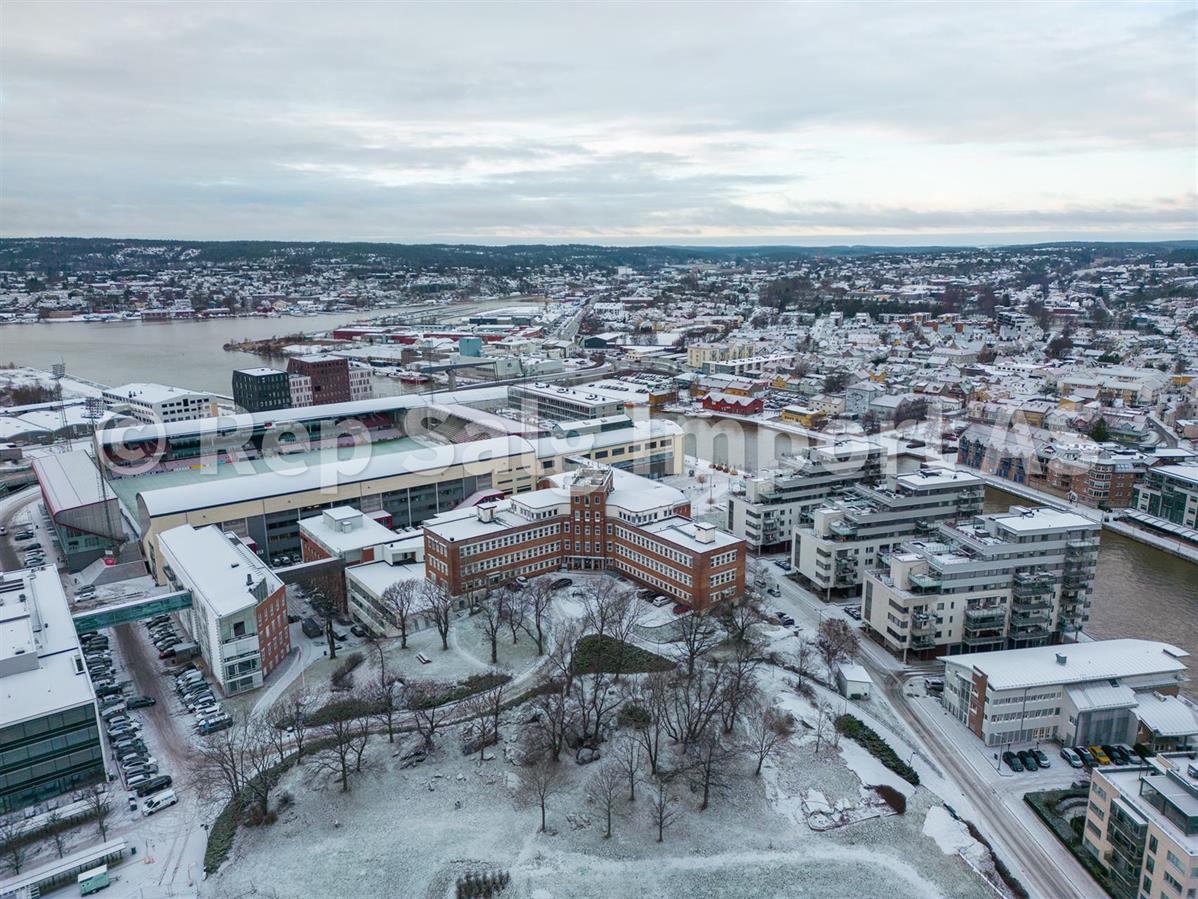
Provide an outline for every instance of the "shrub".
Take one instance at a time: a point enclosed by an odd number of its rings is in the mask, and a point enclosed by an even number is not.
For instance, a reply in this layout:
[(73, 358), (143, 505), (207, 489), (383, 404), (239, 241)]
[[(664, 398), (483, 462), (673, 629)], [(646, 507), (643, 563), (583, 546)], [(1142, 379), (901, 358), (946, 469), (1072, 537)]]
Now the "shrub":
[(1084, 829), (1084, 817), (1080, 816), (1071, 820), (1064, 819), (1057, 810), (1062, 800), (1088, 797), (1090, 791), (1086, 788), (1059, 789), (1025, 794), (1024, 800), (1059, 841), (1065, 845), (1078, 861), (1104, 890), (1113, 895), (1105, 869), (1082, 845), (1081, 836)]
[(352, 652), (331, 675), (331, 681), (334, 688), (339, 689), (348, 689), (352, 682), (352, 672), (364, 662), (364, 655), (360, 652)]
[(573, 669), (575, 673), (582, 674), (605, 673), (622, 674), (645, 673), (674, 670), (674, 662), (662, 656), (611, 637), (591, 634), (583, 637), (576, 644), (573, 659)]
[(845, 714), (838, 717), (835, 722), (836, 729), (842, 734), (857, 742), (873, 755), (887, 768), (913, 785), (918, 785), (920, 782), (918, 774), (911, 766), (898, 757), (892, 748), (874, 731), (854, 716)]
[(970, 820), (958, 819), (963, 820), (972, 838), (985, 847), (993, 859), (996, 872), (1016, 899), (1031, 899), (1026, 889), (1001, 858), (994, 851), (988, 840), (984, 837)]
[(642, 728), (651, 723), (651, 716), (648, 710), (638, 702), (629, 701), (620, 708), (618, 716), (618, 726), (625, 727)]
[(905, 814), (906, 808), (906, 798), (904, 794), (890, 785), (874, 785), (873, 789), (891, 808), (896, 814), (901, 815)]
[(495, 672), (489, 672), (482, 674), (476, 674), (464, 679), (442, 693), (434, 695), (414, 706), (418, 708), (431, 708), (445, 704), (459, 701), (475, 694), (494, 689), (510, 681), (511, 675)]

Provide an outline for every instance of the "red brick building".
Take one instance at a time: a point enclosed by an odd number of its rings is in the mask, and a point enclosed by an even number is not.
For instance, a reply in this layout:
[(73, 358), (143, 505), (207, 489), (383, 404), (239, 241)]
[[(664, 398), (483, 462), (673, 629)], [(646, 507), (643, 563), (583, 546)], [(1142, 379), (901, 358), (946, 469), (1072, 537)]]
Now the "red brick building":
[(745, 543), (708, 524), (689, 519), (690, 505), (681, 491), (639, 476), (605, 467), (587, 467), (550, 478), (544, 488), (504, 500), (437, 516), (424, 523), (426, 576), (456, 596), (478, 596), (521, 577), (531, 577), (559, 570), (611, 570), (699, 611), (744, 595)]
[(752, 415), (764, 411), (764, 398), (760, 396), (744, 396), (721, 392), (712, 392), (704, 396), (702, 400), (703, 408), (710, 411), (733, 414)]
[(288, 363), (287, 373), (304, 375), (310, 378), (312, 391), (312, 405), (351, 402), (349, 362), (345, 358), (324, 354), (314, 354), (305, 356), (292, 357)]

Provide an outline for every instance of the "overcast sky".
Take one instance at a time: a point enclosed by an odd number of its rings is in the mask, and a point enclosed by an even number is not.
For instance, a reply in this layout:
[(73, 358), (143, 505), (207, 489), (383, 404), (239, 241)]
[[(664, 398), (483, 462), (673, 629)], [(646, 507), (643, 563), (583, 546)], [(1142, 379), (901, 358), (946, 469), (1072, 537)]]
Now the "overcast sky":
[(0, 8), (0, 233), (14, 235), (502, 242), (545, 241), (714, 243), (977, 242), (1083, 236), (1104, 239), (1198, 236), (1198, 8), (1194, 2), (937, 4), (468, 4), (70, 3), (5, 1)]

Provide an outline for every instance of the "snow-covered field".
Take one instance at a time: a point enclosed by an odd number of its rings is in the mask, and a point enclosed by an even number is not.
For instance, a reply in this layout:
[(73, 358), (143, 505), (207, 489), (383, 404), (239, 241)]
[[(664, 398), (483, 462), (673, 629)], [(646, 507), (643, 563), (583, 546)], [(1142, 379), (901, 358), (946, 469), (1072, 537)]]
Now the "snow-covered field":
[[(279, 787), (296, 799), (270, 828), (242, 828), (229, 863), (201, 886), (201, 896), (445, 897), (458, 877), (469, 871), (508, 870), (513, 880), (503, 895), (528, 899), (567, 899), (571, 897), (692, 896), (706, 897), (843, 896), (925, 899), (932, 897), (988, 897), (995, 893), (956, 852), (971, 845), (967, 834), (956, 833), (935, 795), (900, 781), (853, 743), (825, 744), (815, 756), (813, 734), (804, 725), (786, 754), (755, 779), (753, 758), (737, 758), (728, 776), (729, 790), (714, 795), (709, 809), (699, 812), (699, 796), (683, 782), (674, 782), (676, 819), (658, 844), (650, 813), (649, 787), (642, 785), (634, 802), (619, 798), (610, 841), (605, 839), (602, 811), (586, 798), (587, 782), (597, 774), (597, 765), (580, 766), (563, 754), (564, 789), (548, 802), (548, 832), (539, 834), (539, 811), (517, 800), (521, 767), (508, 759), (527, 714), (514, 709), (505, 720), (502, 745), (488, 751), (488, 761), (460, 755), (456, 730), (438, 735), (438, 749), (423, 763), (404, 769), (399, 758), (417, 744), (410, 735), (390, 747), (382, 736), (373, 739), (366, 769), (352, 780), (349, 794), (307, 766), (290, 772)], [(875, 809), (867, 819), (819, 833), (808, 826), (804, 807), (822, 801), (837, 809), (863, 806), (873, 795), (870, 783), (891, 783), (910, 795), (905, 816)], [(814, 720), (815, 706), (799, 695), (783, 690), (779, 702), (801, 719)]]

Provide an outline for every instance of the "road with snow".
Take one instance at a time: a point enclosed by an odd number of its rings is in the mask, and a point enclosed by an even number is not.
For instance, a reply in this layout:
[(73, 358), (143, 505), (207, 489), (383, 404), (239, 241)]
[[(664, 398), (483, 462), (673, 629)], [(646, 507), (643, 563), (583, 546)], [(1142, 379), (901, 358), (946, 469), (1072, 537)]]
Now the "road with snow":
[[(1023, 782), (1020, 789), (1013, 789), (1004, 782), (1000, 792), (973, 756), (985, 759), (986, 749), (956, 722), (946, 720), (943, 712), (929, 711), (928, 704), (913, 703), (906, 689), (907, 681), (933, 669), (931, 662), (904, 666), (897, 658), (862, 635), (857, 661), (867, 669), (876, 684), (883, 689), (892, 709), (922, 746), (922, 757), (940, 771), (970, 807), (957, 809), (971, 818), (1032, 893), (1050, 899), (1086, 899), (1102, 891), (1069, 852), (1036, 820), (1021, 798), (1026, 789), (1057, 787), (1058, 776), (1051, 782)], [(807, 633), (814, 636), (823, 617), (839, 617), (857, 626), (838, 606), (824, 603), (785, 575), (779, 568), (768, 562), (760, 566), (781, 590), (781, 596), (766, 596), (766, 608), (786, 610)], [(959, 743), (950, 727), (963, 732), (965, 739)], [(941, 796), (951, 804), (959, 797)]]

